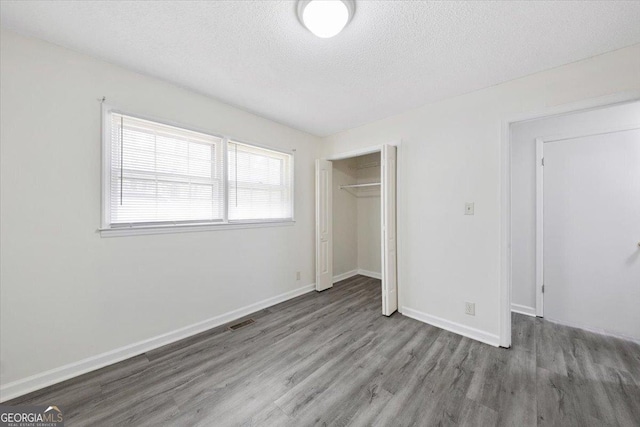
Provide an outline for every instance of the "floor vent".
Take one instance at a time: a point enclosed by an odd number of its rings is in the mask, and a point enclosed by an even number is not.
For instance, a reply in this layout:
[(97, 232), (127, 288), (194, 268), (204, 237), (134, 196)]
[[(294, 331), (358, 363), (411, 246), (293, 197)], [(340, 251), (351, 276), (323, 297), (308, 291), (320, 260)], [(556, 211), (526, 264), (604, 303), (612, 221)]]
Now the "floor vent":
[(246, 320), (241, 322), (230, 326), (229, 327), (230, 330), (234, 331), (241, 328), (249, 325), (254, 323), (256, 322), (252, 319), (248, 319)]

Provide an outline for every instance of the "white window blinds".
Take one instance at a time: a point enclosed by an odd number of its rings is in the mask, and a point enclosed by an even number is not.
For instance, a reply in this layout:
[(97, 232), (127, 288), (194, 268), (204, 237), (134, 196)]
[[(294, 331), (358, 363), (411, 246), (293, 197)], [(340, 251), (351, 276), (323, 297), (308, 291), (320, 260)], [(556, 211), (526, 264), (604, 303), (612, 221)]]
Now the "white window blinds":
[(111, 112), (110, 121), (110, 176), (107, 221), (112, 226), (169, 223), (212, 222), (224, 220), (223, 142), (221, 138)]
[(292, 171), (293, 163), (292, 155), (285, 153), (236, 142), (228, 141), (228, 149), (229, 221), (251, 221), (292, 219), (293, 215), (292, 192), (293, 175)]

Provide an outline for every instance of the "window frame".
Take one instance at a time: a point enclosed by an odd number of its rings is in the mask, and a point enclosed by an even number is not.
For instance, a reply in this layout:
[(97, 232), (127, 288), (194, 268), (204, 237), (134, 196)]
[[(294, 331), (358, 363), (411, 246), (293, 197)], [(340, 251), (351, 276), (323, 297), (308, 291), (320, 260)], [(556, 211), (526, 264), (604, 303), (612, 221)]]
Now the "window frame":
[[(99, 231), (102, 237), (204, 231), (267, 227), (282, 226), (289, 226), (295, 224), (295, 149), (286, 150), (248, 141), (229, 135), (216, 133), (203, 129), (145, 115), (141, 115), (117, 108), (103, 102), (101, 116), (101, 218)], [(119, 114), (181, 129), (200, 133), (221, 139), (222, 145), (223, 219), (212, 221), (205, 220), (201, 221), (196, 220), (175, 222), (146, 222), (118, 225), (111, 224), (111, 123), (110, 118), (112, 113)], [(289, 155), (291, 163), (289, 173), (291, 188), (291, 218), (275, 219), (243, 220), (229, 220), (229, 205), (228, 142), (235, 142), (246, 145)]]
[[(242, 223), (246, 224), (257, 223), (266, 223), (288, 221), (294, 221), (294, 156), (295, 150), (287, 151), (276, 149), (253, 143), (248, 143), (238, 139), (232, 138), (228, 138), (224, 140), (223, 145), (225, 159), (224, 164), (224, 170), (225, 176), (224, 180), (225, 194), (225, 220), (230, 224), (235, 224)], [(229, 219), (230, 194), (229, 163), (229, 143), (234, 143), (251, 147), (272, 151), (290, 156), (289, 175), (291, 190), (291, 219)]]

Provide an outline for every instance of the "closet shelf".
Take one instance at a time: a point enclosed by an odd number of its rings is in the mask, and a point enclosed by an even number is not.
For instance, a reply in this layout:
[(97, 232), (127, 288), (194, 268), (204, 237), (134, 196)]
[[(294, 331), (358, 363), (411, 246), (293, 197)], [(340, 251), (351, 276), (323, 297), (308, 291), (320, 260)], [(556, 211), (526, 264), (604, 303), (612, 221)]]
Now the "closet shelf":
[(356, 197), (373, 197), (379, 193), (379, 188), (382, 183), (377, 182), (373, 183), (353, 184), (344, 185), (340, 185), (338, 188), (342, 190), (345, 190)]
[(353, 188), (370, 187), (379, 186), (382, 184), (379, 182), (375, 182), (377, 183), (370, 183), (356, 184), (340, 185), (339, 188), (342, 189), (349, 188)]
[(381, 166), (380, 162), (368, 162), (370, 163), (359, 164), (349, 168), (355, 170), (359, 170), (371, 168), (379, 167)]

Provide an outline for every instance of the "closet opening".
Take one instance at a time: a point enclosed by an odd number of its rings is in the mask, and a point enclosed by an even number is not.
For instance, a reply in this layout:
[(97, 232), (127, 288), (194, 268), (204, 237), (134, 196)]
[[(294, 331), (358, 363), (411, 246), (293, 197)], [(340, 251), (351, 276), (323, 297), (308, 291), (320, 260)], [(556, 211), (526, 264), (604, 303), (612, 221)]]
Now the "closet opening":
[(372, 152), (340, 157), (328, 160), (320, 159), (316, 160), (316, 290), (321, 291), (331, 288), (333, 284), (357, 276), (365, 276), (361, 279), (371, 278), (374, 285), (380, 282), (382, 314), (389, 316), (397, 310), (396, 200), (396, 146), (385, 145)]

